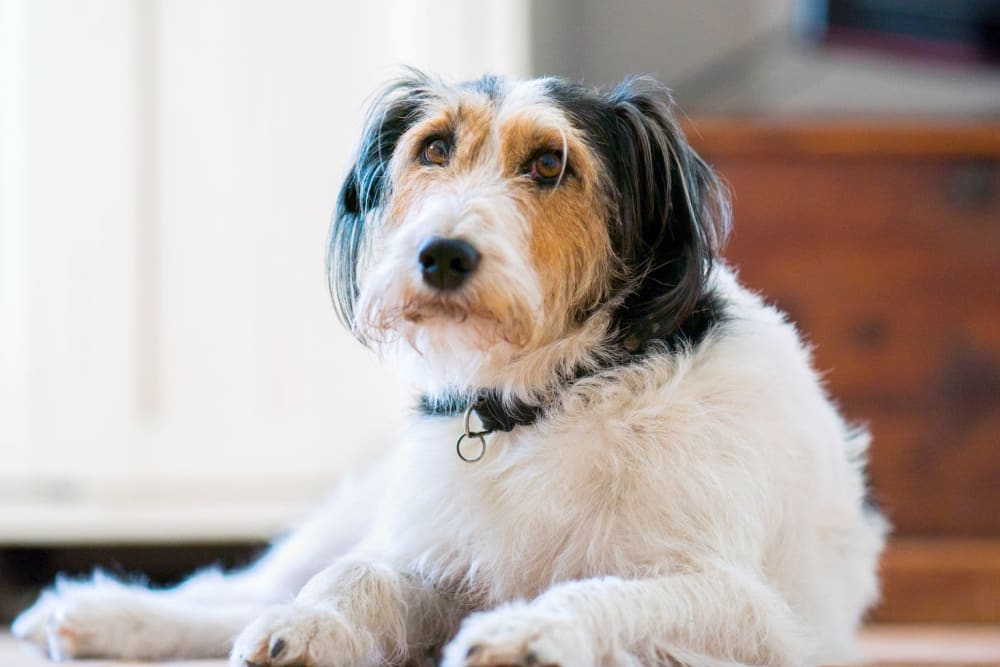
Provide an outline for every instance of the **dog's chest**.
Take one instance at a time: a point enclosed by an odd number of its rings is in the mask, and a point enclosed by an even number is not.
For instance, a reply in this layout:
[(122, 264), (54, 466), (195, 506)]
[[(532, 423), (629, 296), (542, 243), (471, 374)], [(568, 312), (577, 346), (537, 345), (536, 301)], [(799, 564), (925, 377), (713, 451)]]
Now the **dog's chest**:
[(613, 573), (637, 572), (658, 566), (667, 555), (665, 535), (671, 530), (661, 519), (654, 528), (647, 523), (651, 514), (662, 518), (667, 502), (655, 470), (639, 462), (650, 459), (647, 449), (661, 446), (649, 433), (637, 437), (635, 425), (613, 420), (587, 419), (559, 429), (528, 429), (488, 437), (486, 455), (476, 463), (462, 462), (454, 452), (454, 442), (461, 430), (460, 422), (446, 419), (420, 428), (421, 446), (413, 449), (401, 486), (396, 538), (403, 532), (407, 537), (395, 545), (410, 549), (410, 558), (424, 562), (449, 561), (435, 566), (471, 573), (499, 598), (530, 596), (554, 582)]

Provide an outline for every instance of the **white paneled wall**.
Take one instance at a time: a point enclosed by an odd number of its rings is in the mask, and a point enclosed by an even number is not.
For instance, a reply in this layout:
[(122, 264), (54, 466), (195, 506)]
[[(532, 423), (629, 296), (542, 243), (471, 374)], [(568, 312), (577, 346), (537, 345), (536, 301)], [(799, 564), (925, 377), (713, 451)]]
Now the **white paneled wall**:
[(0, 474), (0, 541), (57, 539), (71, 529), (78, 540), (137, 534), (124, 514), (153, 506), (169, 515), (145, 538), (185, 533), (184, 508), (251, 503), (257, 510), (219, 514), (219, 522), (244, 521), (246, 534), (263, 533), (293, 505), (392, 441), (410, 397), (338, 326), (326, 293), (322, 262), (329, 215), (359, 132), (365, 98), (406, 62), (456, 79), (491, 71), (518, 75), (529, 71), (526, 0), (341, 2), (258, 0), (0, 0)]

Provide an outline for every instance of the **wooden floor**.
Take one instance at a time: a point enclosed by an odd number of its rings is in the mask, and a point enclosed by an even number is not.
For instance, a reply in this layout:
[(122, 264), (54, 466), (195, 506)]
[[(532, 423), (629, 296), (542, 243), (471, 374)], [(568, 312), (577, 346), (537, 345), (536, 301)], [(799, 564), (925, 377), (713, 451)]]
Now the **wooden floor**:
[[(863, 644), (870, 661), (866, 664), (872, 667), (934, 666), (943, 667), (1000, 667), (1000, 627), (882, 626), (865, 629), (863, 636)], [(0, 667), (39, 667), (51, 665), (34, 649), (6, 635), (0, 635)], [(159, 667), (226, 667), (223, 659), (181, 662), (155, 663)], [(105, 661), (86, 661), (82, 667), (122, 667), (139, 663)]]

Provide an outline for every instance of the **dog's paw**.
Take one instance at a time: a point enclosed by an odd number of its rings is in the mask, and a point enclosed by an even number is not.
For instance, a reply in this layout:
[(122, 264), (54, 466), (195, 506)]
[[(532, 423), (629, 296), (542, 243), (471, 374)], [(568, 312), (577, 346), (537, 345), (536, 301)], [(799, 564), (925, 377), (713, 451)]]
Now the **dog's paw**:
[(52, 660), (95, 657), (140, 658), (154, 657), (143, 650), (144, 629), (136, 608), (137, 600), (128, 587), (108, 577), (98, 574), (90, 580), (82, 581), (60, 580), (40, 596), (36, 603), (17, 617), (11, 627), (12, 634), (35, 644)]
[(445, 649), (442, 667), (587, 667), (595, 663), (591, 645), (581, 628), (568, 616), (536, 610), (529, 605), (510, 605), (497, 610), (471, 615), (463, 624), (459, 632)]
[(59, 597), (55, 590), (46, 590), (32, 606), (16, 617), (11, 627), (11, 631), (14, 636), (31, 642), (48, 653), (47, 629), (50, 621), (59, 605)]
[(19, 639), (23, 639), (30, 642), (42, 650), (48, 657), (56, 659), (49, 651), (49, 643), (48, 634), (50, 626), (55, 629), (55, 617), (61, 608), (59, 595), (54, 589), (43, 592), (32, 606), (21, 613), (10, 627), (11, 634)]
[(354, 666), (377, 663), (378, 656), (370, 633), (352, 627), (336, 609), (328, 605), (294, 603), (270, 608), (241, 632), (234, 644), (230, 657), (230, 667), (327, 667)]

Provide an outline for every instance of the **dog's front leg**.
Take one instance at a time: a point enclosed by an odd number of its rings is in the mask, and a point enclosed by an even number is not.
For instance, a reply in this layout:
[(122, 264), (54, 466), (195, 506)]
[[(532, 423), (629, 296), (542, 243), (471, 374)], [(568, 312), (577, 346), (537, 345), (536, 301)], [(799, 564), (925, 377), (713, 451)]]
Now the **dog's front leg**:
[(427, 650), (448, 636), (447, 620), (449, 615), (444, 608), (442, 597), (432, 588), (386, 565), (346, 557), (312, 578), (291, 603), (270, 608), (244, 630), (236, 640), (230, 658), (231, 666), (278, 667), (305, 665), (309, 667), (329, 667), (398, 664)]
[(678, 665), (693, 667), (755, 665), (803, 667), (807, 663), (791, 613), (782, 599), (752, 575), (714, 567), (710, 570), (646, 579), (630, 580), (613, 577), (577, 581), (557, 585), (530, 603), (517, 603), (470, 616), (445, 651), (444, 667), (555, 666), (561, 667)]

